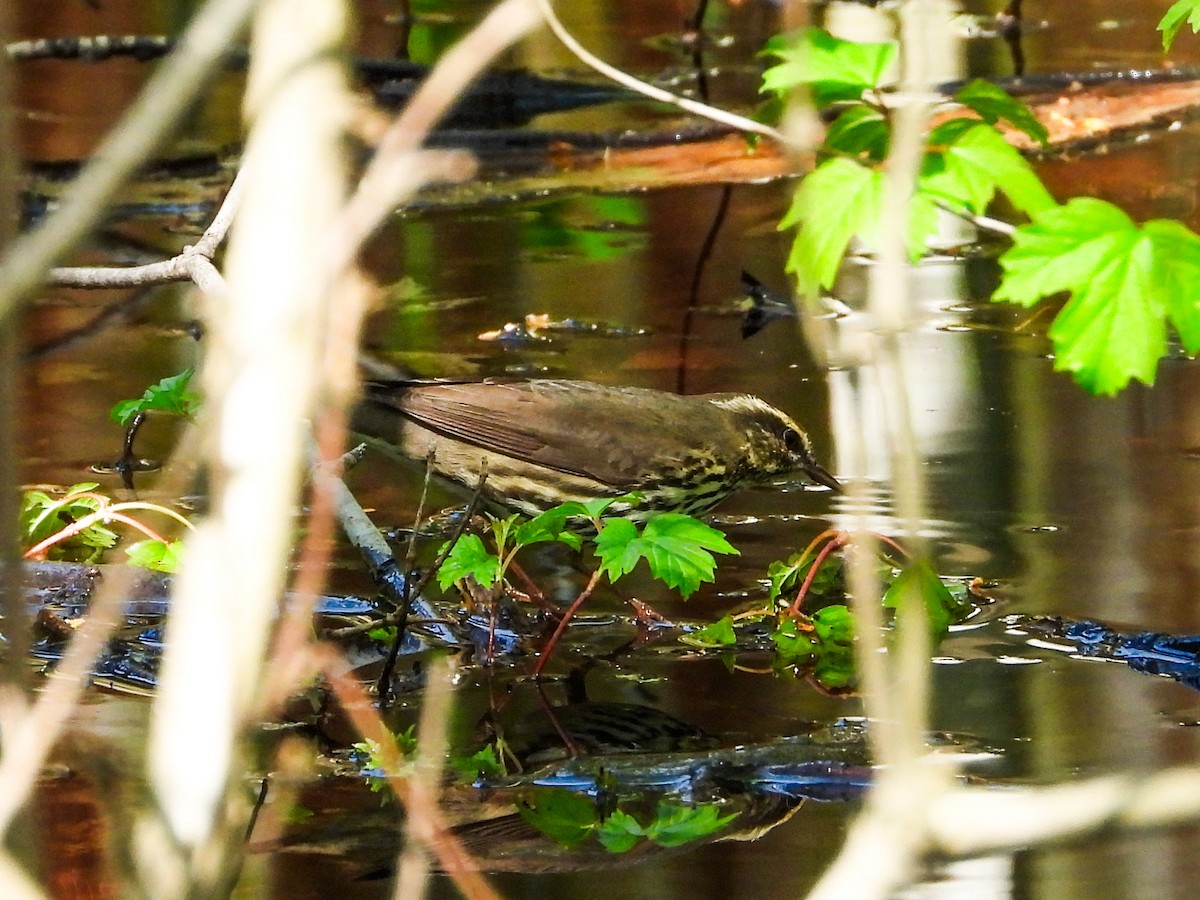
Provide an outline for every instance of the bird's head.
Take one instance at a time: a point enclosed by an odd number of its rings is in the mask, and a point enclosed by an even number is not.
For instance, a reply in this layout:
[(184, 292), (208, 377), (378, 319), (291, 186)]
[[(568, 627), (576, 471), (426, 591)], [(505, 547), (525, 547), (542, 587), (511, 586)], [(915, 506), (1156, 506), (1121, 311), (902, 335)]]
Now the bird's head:
[(746, 436), (745, 456), (749, 468), (759, 480), (800, 471), (815, 482), (839, 492), (843, 489), (835, 477), (818, 463), (813, 455), (810, 441), (806, 433), (793, 419), (761, 399), (750, 395), (737, 394), (733, 395), (711, 395), (708, 399), (715, 405), (731, 413)]

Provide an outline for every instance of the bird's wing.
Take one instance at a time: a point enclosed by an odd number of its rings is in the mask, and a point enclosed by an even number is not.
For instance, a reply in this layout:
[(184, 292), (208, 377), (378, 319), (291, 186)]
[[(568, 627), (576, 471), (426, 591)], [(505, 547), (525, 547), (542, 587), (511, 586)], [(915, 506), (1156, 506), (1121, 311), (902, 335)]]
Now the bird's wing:
[(591, 403), (582, 422), (578, 414), (564, 416), (574, 402), (596, 386), (575, 382), (532, 381), (461, 384), (444, 384), (396, 387), (387, 383), (368, 383), (368, 400), (387, 406), (428, 431), (493, 452), (573, 475), (594, 479), (615, 488), (632, 489), (645, 462), (638, 425), (628, 422), (622, 408), (610, 409)]

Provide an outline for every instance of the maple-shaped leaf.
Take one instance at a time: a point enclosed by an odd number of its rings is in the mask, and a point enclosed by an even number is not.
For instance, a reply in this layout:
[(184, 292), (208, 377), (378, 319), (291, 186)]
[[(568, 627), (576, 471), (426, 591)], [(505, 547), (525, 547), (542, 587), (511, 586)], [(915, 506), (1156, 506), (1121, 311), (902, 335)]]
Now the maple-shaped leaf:
[(686, 597), (695, 592), (701, 582), (712, 582), (715, 569), (715, 560), (709, 551), (727, 554), (738, 553), (720, 531), (684, 514), (665, 513), (649, 520), (639, 536), (635, 525), (624, 519), (607, 520), (596, 538), (597, 554), (601, 561), (601, 571), (614, 581), (634, 568), (640, 560), (645, 559), (653, 575)]
[(1082, 385), (1098, 395), (1116, 393), (1133, 378), (1152, 385), (1158, 361), (1165, 351), (1167, 320), (1174, 324), (1189, 349), (1200, 348), (1200, 238), (1179, 224), (1157, 219), (1140, 227), (1116, 206), (1093, 198), (1076, 198), (1064, 205), (1036, 213), (1030, 223), (1017, 229), (1012, 248), (999, 258), (1004, 275), (993, 300), (1031, 305), (1043, 297), (1064, 291), (1071, 297), (1047, 333), (1055, 346), (1055, 369), (1070, 371)]

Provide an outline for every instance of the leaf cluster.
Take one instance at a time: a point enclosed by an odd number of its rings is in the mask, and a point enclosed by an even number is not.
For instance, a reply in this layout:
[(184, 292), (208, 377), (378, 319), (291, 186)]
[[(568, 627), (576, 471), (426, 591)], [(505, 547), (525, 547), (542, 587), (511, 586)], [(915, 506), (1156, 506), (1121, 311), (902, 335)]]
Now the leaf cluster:
[[(19, 514), (19, 528), (23, 547), (34, 547), (78, 521), (99, 511), (106, 503), (105, 498), (93, 493), (99, 484), (88, 482), (69, 486), (63, 495), (57, 497), (37, 488), (24, 493)], [(59, 542), (48, 550), (48, 558), (65, 561), (90, 563), (98, 560), (103, 552), (116, 544), (118, 535), (102, 521), (98, 520), (76, 534)]]
[(484, 588), (496, 588), (519, 550), (537, 543), (561, 542), (579, 551), (585, 542), (581, 530), (594, 532), (589, 540), (599, 562), (599, 572), (614, 582), (645, 561), (652, 575), (686, 597), (695, 592), (702, 582), (712, 582), (716, 564), (712, 553), (737, 554), (721, 532), (692, 517), (672, 512), (652, 516), (642, 528), (627, 519), (605, 515), (615, 502), (635, 502), (638, 498), (631, 496), (564, 503), (530, 519), (515, 514), (503, 519), (488, 517), (492, 551), (480, 536), (472, 534), (464, 535), (453, 545), (437, 574), (438, 583), (444, 590), (465, 577), (474, 578)]
[(633, 849), (643, 838), (663, 847), (678, 847), (723, 829), (736, 817), (737, 813), (721, 816), (718, 803), (684, 805), (660, 799), (652, 817), (644, 824), (633, 814), (618, 807), (605, 816), (594, 799), (561, 788), (543, 789), (517, 805), (519, 813), (526, 822), (564, 846), (575, 847), (592, 835), (611, 853), (623, 853)]
[[(462, 781), (470, 782), (482, 776), (500, 776), (506, 773), (496, 746), (488, 745), (473, 754), (448, 754), (446, 762)], [(369, 738), (352, 744), (351, 749), (353, 757), (372, 792), (382, 792), (387, 785), (382, 750), (378, 742)], [(397, 748), (405, 762), (405, 770), (396, 774), (407, 774), (418, 753), (418, 739), (415, 733), (415, 726), (410, 725), (407, 729), (393, 735)]]
[[(1002, 122), (1044, 144), (1048, 133), (1028, 108), (995, 86), (978, 79), (959, 90), (952, 99), (962, 113), (941, 121), (929, 133), (917, 183), (909, 203), (906, 238), (911, 258), (919, 258), (936, 227), (939, 206), (980, 215), (999, 191), (1031, 222), (1016, 229), (1012, 247), (1001, 256), (1002, 280), (992, 300), (1030, 306), (1048, 296), (1065, 295), (1069, 298), (1049, 329), (1056, 369), (1069, 372), (1092, 393), (1113, 394), (1135, 379), (1151, 385), (1172, 328), (1190, 354), (1200, 350), (1200, 236), (1177, 223), (1159, 219), (1139, 225), (1110, 203), (1081, 197), (1059, 206), (1027, 163), (995, 127)], [(891, 136), (891, 112), (886, 101), (886, 78), (897, 51), (894, 43), (864, 44), (838, 40), (815, 28), (769, 42), (765, 52), (781, 61), (764, 73), (764, 91), (780, 96), (799, 87), (808, 90), (819, 107), (833, 117), (815, 169), (803, 180), (779, 228), (799, 228), (787, 264), (804, 296), (831, 288), (846, 250), (856, 240), (869, 247), (878, 243), (884, 200), (884, 169)], [(1184, 22), (1200, 29), (1200, 0), (1179, 0), (1160, 22), (1166, 48)]]
[(147, 388), (141, 397), (117, 402), (110, 411), (111, 418), (123, 427), (127, 427), (137, 414), (155, 411), (188, 419), (193, 418), (200, 406), (200, 396), (188, 388), (195, 369), (188, 368), (177, 374), (161, 379), (158, 383)]
[[(768, 43), (765, 53), (782, 61), (764, 72), (763, 91), (781, 96), (801, 87), (808, 89), (816, 106), (833, 118), (820, 151), (818, 165), (803, 181), (778, 228), (799, 228), (787, 264), (803, 295), (812, 296), (832, 286), (842, 259), (854, 239), (870, 247), (878, 244), (884, 199), (884, 162), (889, 151), (892, 111), (886, 99), (885, 83), (898, 51), (896, 43), (859, 43), (837, 39), (820, 29), (810, 28)], [(952, 100), (965, 114), (944, 121), (928, 134), (919, 180), (910, 202), (906, 237), (911, 257), (919, 259), (937, 228), (939, 205), (981, 213), (999, 190), (1021, 211), (1033, 212), (1055, 203), (1027, 163), (994, 126), (1002, 120), (1043, 143), (1048, 134), (1028, 108), (988, 82), (974, 81), (959, 91)]]

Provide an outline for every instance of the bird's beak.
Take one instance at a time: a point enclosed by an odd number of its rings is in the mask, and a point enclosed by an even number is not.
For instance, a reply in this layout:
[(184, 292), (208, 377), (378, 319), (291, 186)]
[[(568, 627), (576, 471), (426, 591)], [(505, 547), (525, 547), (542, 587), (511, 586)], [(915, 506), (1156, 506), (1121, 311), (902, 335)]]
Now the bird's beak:
[(808, 477), (817, 483), (827, 487), (836, 492), (840, 493), (844, 490), (834, 476), (814, 461), (808, 461), (803, 464), (802, 469)]

